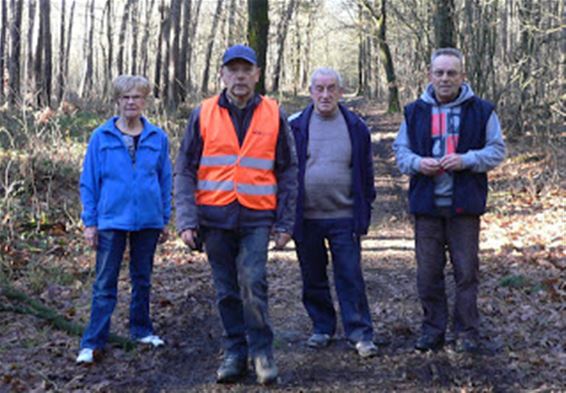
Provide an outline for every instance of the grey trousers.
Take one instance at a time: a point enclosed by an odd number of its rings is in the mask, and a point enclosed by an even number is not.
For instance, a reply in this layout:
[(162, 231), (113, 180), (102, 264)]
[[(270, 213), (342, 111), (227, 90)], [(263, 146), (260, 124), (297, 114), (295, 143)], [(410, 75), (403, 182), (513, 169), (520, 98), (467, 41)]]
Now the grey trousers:
[(454, 314), (454, 331), (458, 336), (478, 338), (479, 318), (477, 303), (477, 299), (479, 275), (479, 238), (480, 220), (479, 216), (453, 216), (446, 215), (441, 217), (425, 216), (415, 216), (415, 245), (417, 265), (417, 288), (424, 314), (422, 325), (422, 334), (440, 338), (444, 336), (448, 321), (448, 309), (446, 296), (444, 271), (448, 253), (453, 267), (456, 287), (455, 291)]

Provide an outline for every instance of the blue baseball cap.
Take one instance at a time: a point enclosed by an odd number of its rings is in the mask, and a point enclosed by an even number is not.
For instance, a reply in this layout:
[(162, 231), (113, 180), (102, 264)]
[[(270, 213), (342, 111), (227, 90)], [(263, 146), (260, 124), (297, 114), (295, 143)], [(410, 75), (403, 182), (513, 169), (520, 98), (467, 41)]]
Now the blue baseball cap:
[(225, 65), (233, 60), (237, 59), (241, 59), (250, 63), (257, 66), (257, 60), (255, 51), (251, 47), (244, 45), (239, 44), (230, 47), (224, 52), (223, 59), (223, 65)]

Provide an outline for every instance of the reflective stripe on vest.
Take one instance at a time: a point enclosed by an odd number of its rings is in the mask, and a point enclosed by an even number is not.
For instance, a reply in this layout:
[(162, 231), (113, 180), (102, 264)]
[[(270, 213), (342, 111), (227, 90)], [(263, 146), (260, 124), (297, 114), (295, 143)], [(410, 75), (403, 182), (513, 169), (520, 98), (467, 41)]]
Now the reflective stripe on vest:
[(272, 210), (276, 208), (276, 195), (277, 189), (276, 178), (273, 170), (279, 129), (279, 109), (276, 101), (263, 97), (255, 109), (242, 146), (239, 145), (237, 135), (228, 110), (218, 105), (219, 95), (202, 102), (199, 121), (201, 134), (203, 141), (203, 151), (198, 172), (197, 197), (197, 204), (202, 205), (224, 206), (236, 200), (248, 208), (260, 210)]

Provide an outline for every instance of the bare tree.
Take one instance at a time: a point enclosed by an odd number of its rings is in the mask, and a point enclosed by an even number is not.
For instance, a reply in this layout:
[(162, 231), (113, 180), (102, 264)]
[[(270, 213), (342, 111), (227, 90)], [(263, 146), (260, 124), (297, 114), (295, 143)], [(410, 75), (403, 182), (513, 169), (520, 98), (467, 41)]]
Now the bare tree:
[(50, 6), (50, 0), (41, 0), (41, 19), (44, 26), (44, 34), (43, 38), (44, 56), (43, 72), (44, 76), (44, 87), (42, 91), (43, 95), (43, 105), (51, 106), (52, 82), (53, 69), (52, 64), (52, 40), (51, 29)]
[(9, 86), (8, 101), (11, 106), (14, 106), (21, 97), (20, 84), (20, 67), (21, 45), (21, 32), (22, 20), (23, 0), (11, 0), (10, 5), (11, 5), (12, 15), (10, 28), (11, 42), (10, 54), (9, 73)]
[(161, 0), (159, 7), (160, 19), (160, 26), (157, 45), (155, 65), (154, 76), (154, 82), (153, 87), (154, 91), (153, 93), (156, 98), (160, 96), (161, 67), (162, 59), (162, 46), (163, 42), (164, 30), (166, 18), (166, 8), (164, 0)]
[[(193, 40), (189, 40), (187, 51), (187, 83), (186, 81), (187, 90), (190, 90), (192, 85), (193, 65), (192, 57), (193, 55), (195, 44), (194, 46)], [(192, 19), (189, 37), (196, 37), (197, 29), (199, 25), (201, 5), (202, 5), (202, 0), (196, 0), (195, 8), (193, 12), (194, 16)]]
[(64, 56), (65, 58), (64, 63), (64, 76), (65, 80), (67, 79), (69, 67), (69, 63), (71, 43), (71, 39), (73, 30), (74, 20), (74, 13), (76, 4), (76, 0), (73, 0), (72, 4), (69, 18), (69, 22), (67, 30), (67, 41)]
[(37, 0), (28, 0), (28, 22), (27, 45), (27, 51), (26, 72), (26, 76), (28, 80), (28, 83), (34, 80), (34, 74), (33, 51), (34, 46), (33, 41), (35, 25), (35, 15)]
[(65, 85), (65, 75), (64, 70), (65, 61), (64, 57), (65, 51), (65, 27), (66, 5), (66, 0), (62, 0), (61, 7), (60, 31), (59, 36), (59, 55), (57, 83), (57, 100), (60, 104), (63, 98)]
[(387, 0), (376, 0), (376, 4), (372, 5), (369, 0), (361, 0), (363, 5), (369, 12), (369, 14), (374, 22), (377, 33), (376, 38), (377, 38), (380, 50), (380, 55), (385, 71), (388, 88), (388, 112), (392, 113), (400, 111), (400, 106), (398, 89), (392, 56), (386, 37), (387, 25), (387, 15), (386, 11), (387, 7)]
[(265, 94), (265, 71), (267, 51), (269, 26), (268, 9), (269, 9), (268, 0), (248, 0), (248, 41), (250, 46), (256, 51), (258, 59), (258, 65), (262, 70), (258, 84), (256, 86), (256, 90), (261, 94)]
[(169, 67), (172, 71), (169, 86), (167, 99), (169, 104), (169, 106), (176, 107), (180, 101), (180, 91), (182, 88), (179, 84), (180, 77), (179, 79), (180, 67), (179, 63), (180, 39), (181, 34), (180, 30), (181, 14), (181, 0), (172, 0), (171, 9), (171, 17), (172, 39), (170, 52), (170, 56), (168, 60)]
[(94, 9), (94, 0), (90, 0), (87, 4), (87, 14), (89, 17), (89, 21), (87, 31), (87, 36), (85, 48), (85, 68), (81, 83), (80, 94), (83, 97), (92, 94), (93, 86), (94, 62), (94, 53), (93, 42), (95, 18)]
[(278, 91), (279, 89), (283, 59), (284, 50), (286, 37), (287, 37), (288, 26), (294, 11), (295, 11), (295, 0), (289, 0), (285, 13), (281, 17), (277, 31), (277, 56), (273, 73), (274, 79), (273, 78), (272, 91)]
[(210, 65), (214, 43), (218, 25), (219, 20), (222, 13), (222, 0), (217, 0), (216, 10), (214, 14), (208, 41), (208, 45), (205, 58), (203, 77), (201, 88), (201, 93), (208, 94), (208, 86), (210, 69)]
[(187, 83), (187, 67), (189, 43), (189, 33), (191, 22), (191, 12), (192, 0), (183, 0), (182, 19), (183, 20), (182, 27), (179, 56), (179, 67), (177, 76), (179, 85), (179, 97), (181, 101), (184, 101), (186, 97), (188, 88)]
[(162, 77), (161, 96), (166, 106), (168, 104), (167, 100), (168, 96), (170, 76), (170, 70), (168, 66), (168, 62), (170, 57), (170, 45), (171, 23), (170, 7), (164, 8), (164, 13), (166, 16), (163, 23), (163, 33), (161, 39), (163, 47), (162, 60), (163, 58), (164, 63), (162, 67)]
[(141, 57), (141, 69), (140, 73), (143, 75), (148, 75), (149, 61), (148, 62), (149, 56), (149, 46), (151, 27), (151, 19), (155, 2), (155, 0), (148, 0), (146, 3), (145, 26), (143, 37), (141, 42), (142, 46)]
[(138, 27), (140, 23), (138, 16), (138, 4), (133, 3), (130, 7), (130, 23), (132, 30), (130, 47), (131, 53), (130, 60), (131, 58), (130, 71), (130, 75), (136, 75), (138, 72), (138, 33), (139, 29)]
[(456, 46), (456, 35), (454, 32), (454, 0), (434, 0), (434, 21), (435, 41), (437, 48), (452, 47)]
[(126, 38), (127, 24), (129, 17), (129, 10), (132, 4), (132, 0), (127, 0), (124, 6), (124, 10), (122, 16), (118, 40), (118, 47), (117, 62), (118, 74), (123, 74), (125, 70), (124, 61), (125, 42)]
[(5, 59), (7, 58), (6, 42), (7, 24), (7, 5), (6, 0), (1, 0), (1, 14), (2, 12), (0, 23), (0, 98), (4, 98), (4, 74), (6, 63)]

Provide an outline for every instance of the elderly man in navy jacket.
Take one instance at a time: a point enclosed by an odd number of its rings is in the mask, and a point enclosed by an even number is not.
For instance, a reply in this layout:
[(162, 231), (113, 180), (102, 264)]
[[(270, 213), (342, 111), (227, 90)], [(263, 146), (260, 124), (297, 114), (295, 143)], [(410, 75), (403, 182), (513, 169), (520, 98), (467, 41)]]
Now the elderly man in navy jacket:
[(301, 112), (292, 116), (289, 120), (295, 139), (299, 164), (299, 188), (294, 238), (303, 278), (303, 302), (313, 324), (313, 333), (306, 345), (318, 349), (328, 345), (336, 331), (336, 313), (332, 301), (327, 273), (328, 256), (327, 241), (332, 257), (334, 277), (345, 335), (361, 357), (370, 357), (376, 355), (377, 349), (373, 342), (373, 328), (362, 274), (360, 237), (368, 232), (371, 210), (371, 205), (375, 198), (373, 166), (370, 135), (367, 127), (361, 119), (338, 103), (343, 91), (342, 80), (338, 72), (329, 68), (319, 68), (312, 74), (310, 89), (312, 103)]
[(454, 48), (441, 48), (432, 53), (429, 75), (430, 83), (419, 99), (405, 107), (405, 117), (393, 146), (400, 171), (411, 176), (409, 192), (410, 212), (415, 215), (415, 245), (417, 265), (417, 287), (424, 314), (421, 334), (414, 347), (421, 351), (435, 350), (443, 346), (448, 320), (448, 310), (445, 290), (444, 275), (447, 250), (453, 267), (456, 287), (454, 311), (454, 331), (457, 336), (456, 350), (475, 353), (479, 348), (479, 316), (477, 306), (479, 266), (478, 250), (479, 246), (480, 215), (485, 212), (488, 187), (486, 172), (499, 164), (505, 156), (505, 148), (497, 115), (492, 104), (475, 96), (470, 86), (465, 81), (462, 52)]

